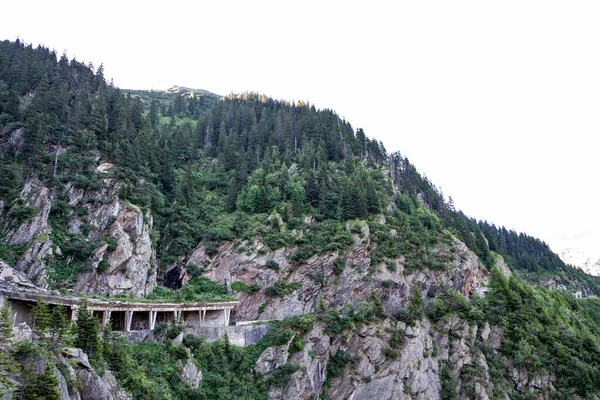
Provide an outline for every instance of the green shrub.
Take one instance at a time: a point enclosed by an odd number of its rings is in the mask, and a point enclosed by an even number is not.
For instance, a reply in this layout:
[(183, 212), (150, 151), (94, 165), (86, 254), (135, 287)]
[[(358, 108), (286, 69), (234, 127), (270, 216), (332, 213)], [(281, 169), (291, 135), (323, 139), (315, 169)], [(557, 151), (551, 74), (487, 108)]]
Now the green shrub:
[(293, 292), (301, 287), (301, 283), (295, 282), (277, 281), (276, 283), (266, 289), (266, 294), (272, 296), (276, 296), (283, 297), (292, 294)]
[(257, 292), (261, 289), (260, 285), (256, 282), (252, 283), (251, 285), (247, 285), (246, 283), (240, 281), (236, 281), (231, 284), (231, 286), (232, 290), (236, 292), (253, 293)]
[(397, 270), (397, 268), (395, 262), (388, 260), (385, 261), (385, 262), (387, 269), (391, 272), (396, 272)]
[(303, 342), (301, 337), (299, 336), (295, 336), (290, 346), (289, 350), (290, 354), (293, 354), (303, 350), (304, 348)]
[(279, 387), (283, 387), (287, 385), (290, 381), (291, 375), (300, 369), (300, 367), (296, 365), (286, 364), (277, 368), (270, 373), (267, 378), (267, 385), (272, 386)]
[(346, 264), (345, 258), (339, 257), (334, 260), (334, 273), (337, 275), (339, 275), (344, 271)]
[(201, 346), (206, 342), (204, 338), (203, 337), (198, 335), (189, 334), (184, 336), (182, 343), (183, 345), (191, 350), (193, 354), (197, 354), (201, 351)]
[(352, 356), (346, 352), (342, 350), (338, 349), (333, 357), (329, 361), (327, 365), (327, 376), (326, 380), (324, 384), (325, 387), (330, 387), (331, 383), (331, 379), (341, 376), (346, 366), (352, 367), (356, 362), (356, 358)]
[(109, 268), (109, 264), (107, 260), (102, 260), (98, 265), (96, 268), (96, 272), (101, 274)]
[(185, 268), (186, 268), (186, 270), (192, 277), (193, 278), (199, 277), (204, 273), (205, 269), (194, 264), (188, 264)]
[(343, 332), (348, 329), (353, 329), (353, 323), (352, 319), (344, 316), (341, 316), (338, 310), (334, 309), (328, 309), (322, 318), (325, 325), (325, 333), (329, 335), (337, 335)]
[(316, 283), (323, 284), (323, 286), (326, 282), (325, 276), (322, 274), (316, 274), (308, 273), (308, 277)]
[(297, 316), (289, 317), (280, 322), (281, 326), (283, 326), (291, 329), (302, 334), (307, 333), (312, 330), (317, 319), (317, 318), (314, 314), (307, 313)]
[(290, 342), (290, 341), (295, 335), (294, 331), (288, 328), (282, 327), (277, 328), (273, 330), (274, 331), (269, 332), (269, 336), (267, 341), (269, 347), (274, 346), (281, 346), (286, 344)]
[(307, 244), (297, 248), (294, 252), (291, 257), (292, 261), (294, 261), (297, 263), (302, 263), (307, 260), (311, 257), (316, 253), (315, 249), (312, 245), (308, 244)]
[(205, 246), (205, 253), (210, 256), (217, 252), (218, 246), (216, 243), (212, 242), (208, 242)]
[(181, 346), (177, 346), (171, 345), (169, 349), (169, 352), (170, 356), (177, 360), (184, 360), (188, 359), (188, 355), (185, 347)]
[(279, 271), (280, 269), (279, 263), (273, 260), (268, 260), (265, 265), (267, 267), (265, 268), (271, 269), (275, 271)]
[(440, 372), (440, 384), (441, 382), (440, 399), (443, 400), (457, 400), (456, 385), (454, 379), (451, 374), (451, 368), (449, 363), (445, 362)]
[(26, 221), (34, 218), (38, 214), (39, 210), (33, 207), (16, 205), (11, 208), (11, 215), (13, 216), (14, 220), (13, 226), (17, 226)]
[(114, 236), (109, 235), (104, 240), (107, 245), (107, 251), (110, 252), (114, 252), (117, 248), (118, 245), (117, 240)]

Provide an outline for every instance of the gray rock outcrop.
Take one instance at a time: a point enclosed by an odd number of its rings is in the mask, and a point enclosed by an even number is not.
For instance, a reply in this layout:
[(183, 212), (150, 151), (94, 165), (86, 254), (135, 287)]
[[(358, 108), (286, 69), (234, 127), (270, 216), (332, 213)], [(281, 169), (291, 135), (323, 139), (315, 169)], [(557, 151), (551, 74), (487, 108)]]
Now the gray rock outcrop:
[(200, 370), (192, 360), (188, 358), (186, 361), (178, 360), (176, 364), (179, 376), (183, 381), (185, 383), (193, 389), (197, 389), (201, 385), (203, 377), (202, 373)]
[[(94, 370), (89, 363), (87, 355), (79, 349), (73, 348), (66, 348), (57, 360), (67, 372), (67, 376), (60, 380), (60, 387), (63, 398), (65, 396), (64, 390), (67, 386), (67, 382), (78, 382), (77, 387), (71, 387), (67, 388), (67, 399), (96, 400), (120, 400), (128, 397), (124, 392), (117, 387), (117, 383), (115, 378), (109, 371), (105, 371), (103, 376), (98, 375)], [(62, 373), (56, 372), (62, 376)]]
[[(73, 282), (75, 290), (90, 294), (105, 295), (129, 294), (138, 298), (152, 291), (156, 285), (157, 266), (150, 236), (153, 225), (151, 214), (142, 212), (137, 206), (119, 200), (119, 185), (111, 178), (101, 178), (102, 185), (99, 190), (87, 191), (69, 183), (61, 194), (57, 194), (56, 189), (50, 189), (36, 178), (28, 178), (19, 196), (18, 202), (4, 215), (0, 215), (0, 228), (8, 245), (24, 247), (14, 265), (15, 269), (21, 272), (40, 288), (69, 287), (69, 282), (58, 281), (54, 269), (58, 262), (66, 269), (72, 268), (79, 271)], [(78, 240), (96, 247), (89, 259), (79, 261), (79, 267), (73, 267), (73, 255), (63, 255), (63, 249), (69, 247), (68, 238), (62, 233), (57, 244), (49, 219), (50, 212), (55, 202), (61, 208), (62, 218), (68, 218), (65, 227), (71, 236), (76, 236)], [(29, 217), (22, 216), (26, 210)]]

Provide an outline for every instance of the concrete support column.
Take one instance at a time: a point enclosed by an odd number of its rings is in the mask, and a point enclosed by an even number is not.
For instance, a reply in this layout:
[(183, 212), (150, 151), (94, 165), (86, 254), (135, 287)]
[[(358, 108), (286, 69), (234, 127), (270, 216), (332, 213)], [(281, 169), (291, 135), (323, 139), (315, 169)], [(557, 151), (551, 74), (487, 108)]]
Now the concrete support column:
[(206, 309), (202, 310), (202, 322), (205, 322), (206, 318)]
[(131, 330), (131, 326), (133, 313), (132, 311), (125, 311), (125, 331), (128, 332)]
[(157, 315), (157, 311), (150, 311), (149, 314), (150, 319), (149, 320), (149, 326), (150, 330), (154, 330), (155, 328), (156, 321)]
[(105, 310), (103, 311), (102, 324), (102, 328), (106, 328), (106, 327), (109, 323), (111, 316), (111, 311), (109, 310)]
[(77, 319), (77, 315), (79, 306), (75, 305), (71, 306), (71, 321), (76, 321)]
[(174, 323), (183, 323), (182, 318), (182, 313), (183, 312), (175, 310), (177, 311), (174, 311)]
[(231, 309), (225, 309), (223, 310), (224, 314), (224, 325), (225, 327), (229, 326), (230, 314)]

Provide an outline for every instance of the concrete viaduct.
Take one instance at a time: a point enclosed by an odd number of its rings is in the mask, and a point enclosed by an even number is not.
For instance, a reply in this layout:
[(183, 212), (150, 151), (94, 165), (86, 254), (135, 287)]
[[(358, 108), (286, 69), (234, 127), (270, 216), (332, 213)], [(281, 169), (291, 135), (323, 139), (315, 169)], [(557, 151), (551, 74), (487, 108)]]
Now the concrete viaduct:
[(10, 303), (15, 325), (24, 322), (29, 324), (33, 307), (40, 299), (53, 307), (64, 307), (70, 320), (76, 320), (78, 309), (85, 300), (87, 303), (87, 307), (99, 321), (103, 328), (110, 325), (112, 330), (125, 332), (136, 331), (153, 330), (158, 322), (172, 323), (177, 321), (183, 324), (186, 328), (225, 327), (229, 326), (231, 310), (239, 303), (237, 301), (223, 302), (207, 302), (185, 303), (137, 301), (105, 300), (67, 296), (62, 296), (35, 291), (25, 291), (0, 288), (0, 296)]

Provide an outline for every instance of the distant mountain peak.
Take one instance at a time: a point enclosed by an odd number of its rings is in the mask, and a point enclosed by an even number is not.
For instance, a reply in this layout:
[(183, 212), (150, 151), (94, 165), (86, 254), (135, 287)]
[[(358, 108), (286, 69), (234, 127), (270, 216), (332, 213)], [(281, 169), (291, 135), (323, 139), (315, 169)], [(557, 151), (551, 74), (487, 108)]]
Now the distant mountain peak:
[(190, 88), (183, 86), (175, 85), (165, 90), (165, 93), (169, 93), (174, 94), (178, 93), (185, 96), (189, 96), (201, 94), (208, 96), (221, 97), (221, 96), (207, 90), (203, 89), (198, 89)]

